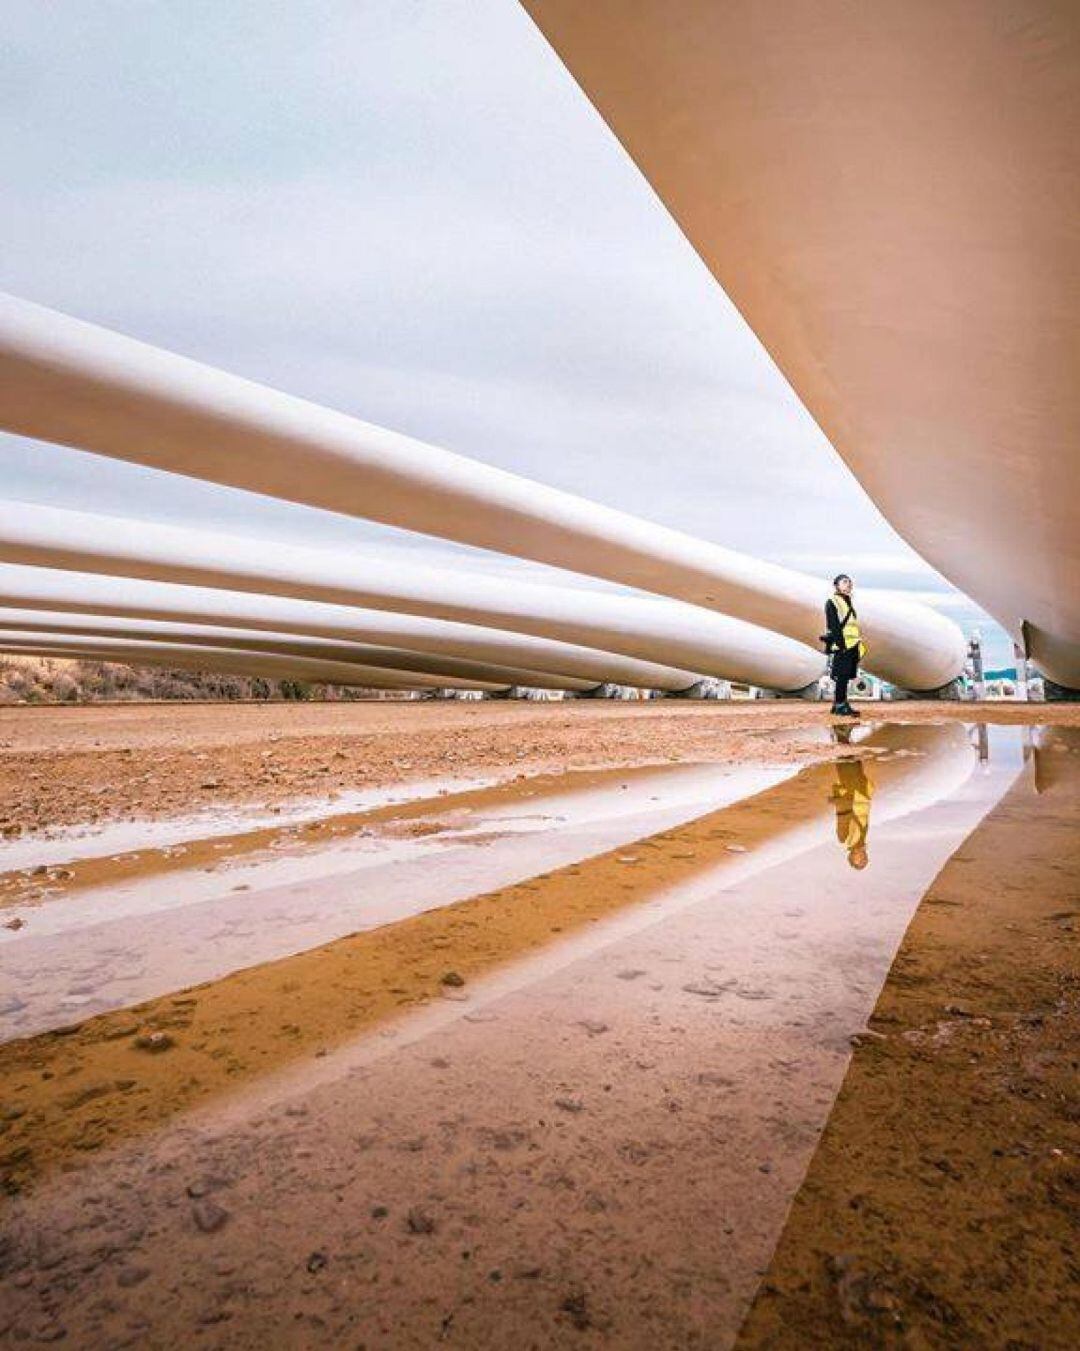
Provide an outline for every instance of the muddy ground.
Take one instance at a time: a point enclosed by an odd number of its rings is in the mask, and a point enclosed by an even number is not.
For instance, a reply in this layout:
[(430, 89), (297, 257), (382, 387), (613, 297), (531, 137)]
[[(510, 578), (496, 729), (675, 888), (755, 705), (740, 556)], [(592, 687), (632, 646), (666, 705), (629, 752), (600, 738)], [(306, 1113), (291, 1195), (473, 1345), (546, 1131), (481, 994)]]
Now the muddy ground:
[(1080, 752), (1080, 737), (1053, 740), (1041, 766), (1038, 799), (1024, 781), (1015, 787), (950, 859), (926, 895), (906, 935), (855, 1055), (738, 1347), (997, 1347), (1028, 1351), (1080, 1346), (1080, 772), (1056, 762)]
[[(3, 826), (21, 847), (48, 827), (183, 815), (208, 805), (265, 806), (414, 781), (503, 780), (514, 794), (565, 770), (706, 761), (789, 766), (794, 776), (744, 801), (581, 861), (213, 981), (0, 1046), (0, 1166), (7, 1191), (0, 1254), (0, 1340), (85, 1346), (702, 1347), (1072, 1348), (1080, 1338), (1076, 1233), (1080, 1148), (1077, 1107), (1080, 709), (990, 706), (977, 714), (992, 721), (1068, 724), (1027, 746), (1023, 775), (981, 822), (972, 803), (923, 809), (890, 825), (886, 807), (934, 758), (930, 743), (879, 749), (869, 870), (852, 873), (832, 827), (838, 748), (813, 736), (825, 717), (814, 705), (572, 705), (186, 706), (0, 710)], [(125, 884), (150, 855), (77, 860), (49, 879), (57, 897)], [(375, 810), (376, 827), (399, 833), (442, 826), (435, 805)], [(890, 720), (972, 720), (972, 706), (888, 706)], [(770, 856), (793, 822), (819, 821), (821, 843)], [(211, 860), (211, 841), (181, 864), (163, 852), (152, 865), (165, 879)], [(38, 883), (23, 867), (6, 879), (8, 909)]]
[[(498, 703), (395, 703), (296, 705), (136, 705), (0, 708), (0, 831), (8, 839), (46, 827), (168, 815), (228, 802), (272, 803), (437, 777), (447, 780), (681, 760), (755, 761), (763, 755), (757, 734), (774, 732), (768, 756), (806, 756), (797, 729), (827, 724), (824, 706), (794, 701), (700, 704), (573, 701), (563, 704)], [(975, 705), (903, 703), (862, 707), (865, 715), (900, 721), (955, 719), (971, 721)], [(977, 716), (1004, 723), (1041, 721), (1043, 706), (981, 705)], [(1052, 720), (1080, 724), (1080, 707), (1057, 705)]]

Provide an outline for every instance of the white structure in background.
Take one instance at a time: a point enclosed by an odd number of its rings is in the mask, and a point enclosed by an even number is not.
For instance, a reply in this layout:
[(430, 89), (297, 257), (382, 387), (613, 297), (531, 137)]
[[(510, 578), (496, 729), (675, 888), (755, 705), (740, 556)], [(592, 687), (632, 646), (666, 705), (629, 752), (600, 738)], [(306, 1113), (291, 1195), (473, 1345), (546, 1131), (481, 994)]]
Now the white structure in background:
[[(1000, 621), (1053, 683), (1080, 691), (1080, 230), (1080, 4), (1041, 0), (1015, 5), (967, 0), (854, 4), (849, 0), (762, 4), (761, 0), (523, 0), (528, 10), (865, 488), (899, 532), (935, 567)], [(913, 682), (874, 664), (875, 671), (902, 685)]]
[[(0, 416), (9, 431), (570, 569), (693, 603), (815, 646), (821, 631), (824, 585), (820, 580), (764, 562), (488, 466), (19, 299), (0, 298)], [(875, 673), (914, 690), (936, 690), (958, 679), (964, 666), (964, 639), (953, 622), (925, 607), (862, 590), (859, 611), (874, 640), (870, 658)], [(714, 665), (705, 671), (790, 690), (807, 685), (803, 661), (764, 679)], [(625, 598), (593, 598), (592, 623), (602, 629), (605, 605), (627, 604)], [(579, 642), (570, 630), (543, 632)]]
[(530, 635), (413, 615), (213, 588), (0, 563), (0, 606), (106, 616), (121, 619), (168, 621), (249, 629), (254, 634), (268, 630), (303, 636), (403, 648), (437, 657), (462, 658), (554, 676), (580, 680), (596, 686), (610, 680), (674, 693), (693, 688), (699, 679), (692, 672)]
[[(0, 634), (0, 651), (15, 655), (97, 660), (200, 671), (211, 671), (371, 688), (401, 689), (438, 689), (446, 685), (445, 679), (420, 672), (362, 665), (357, 663), (314, 659), (276, 652), (256, 652), (197, 644), (159, 643), (111, 636), (93, 637), (48, 632), (16, 631)], [(495, 693), (506, 688), (497, 682), (454, 681), (457, 686)]]
[(50, 611), (0, 608), (0, 639), (10, 643), (22, 632), (49, 633), (59, 639), (71, 635), (106, 641), (116, 638), (158, 644), (180, 644), (292, 655), (312, 660), (351, 663), (369, 667), (430, 674), (449, 684), (459, 680), (475, 681), (507, 688), (517, 685), (558, 688), (584, 693), (595, 690), (595, 682), (444, 656), (435, 656), (406, 649), (307, 637), (283, 632), (261, 631), (200, 624), (181, 624), (168, 621), (137, 620)]
[(0, 561), (222, 588), (374, 608), (505, 629), (597, 649), (656, 664), (677, 663), (682, 673), (665, 678), (667, 688), (685, 688), (686, 673), (740, 680), (776, 689), (803, 690), (819, 678), (824, 658), (805, 645), (744, 622), (673, 601), (513, 581), (458, 569), (450, 571), (332, 551), (256, 540), (158, 524), (9, 502), (0, 513)]

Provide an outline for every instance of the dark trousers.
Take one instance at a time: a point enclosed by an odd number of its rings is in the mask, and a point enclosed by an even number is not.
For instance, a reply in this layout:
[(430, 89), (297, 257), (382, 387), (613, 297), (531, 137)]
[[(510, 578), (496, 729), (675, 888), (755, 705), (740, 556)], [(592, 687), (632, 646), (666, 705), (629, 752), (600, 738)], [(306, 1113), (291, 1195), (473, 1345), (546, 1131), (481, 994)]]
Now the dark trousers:
[(859, 651), (857, 646), (833, 655), (831, 672), (835, 685), (834, 706), (842, 706), (848, 702), (848, 689), (850, 681), (856, 677), (858, 669)]

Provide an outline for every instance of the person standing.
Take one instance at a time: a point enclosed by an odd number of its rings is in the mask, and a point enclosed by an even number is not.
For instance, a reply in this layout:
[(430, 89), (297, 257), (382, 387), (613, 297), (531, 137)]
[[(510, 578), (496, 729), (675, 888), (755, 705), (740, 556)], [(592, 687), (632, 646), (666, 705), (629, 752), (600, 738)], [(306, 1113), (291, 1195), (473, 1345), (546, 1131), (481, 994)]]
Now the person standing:
[(851, 577), (844, 573), (834, 578), (834, 594), (825, 602), (826, 636), (827, 649), (832, 655), (830, 672), (836, 687), (831, 712), (833, 716), (858, 718), (859, 714), (850, 705), (847, 694), (850, 681), (856, 677), (859, 664), (867, 649), (861, 638), (860, 628), (852, 597), (854, 587)]

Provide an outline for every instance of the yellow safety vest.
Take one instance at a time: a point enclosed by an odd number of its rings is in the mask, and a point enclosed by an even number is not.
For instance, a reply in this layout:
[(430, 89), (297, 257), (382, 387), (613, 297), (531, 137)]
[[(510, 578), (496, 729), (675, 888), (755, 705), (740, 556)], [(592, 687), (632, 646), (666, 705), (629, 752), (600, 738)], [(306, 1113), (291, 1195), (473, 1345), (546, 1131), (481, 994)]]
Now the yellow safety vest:
[(868, 834), (871, 802), (874, 792), (874, 784), (864, 770), (856, 777), (851, 774), (849, 765), (837, 765), (838, 780), (834, 787), (831, 799), (835, 806), (837, 839), (848, 849), (865, 844)]
[(852, 793), (849, 818), (847, 822), (846, 838), (842, 842), (849, 848), (864, 844), (868, 835), (871, 789), (869, 784), (867, 794), (856, 790)]
[[(836, 591), (832, 597), (841, 623), (845, 651), (857, 646), (860, 654), (860, 660), (865, 654), (867, 649), (865, 643), (861, 641), (860, 627), (853, 607), (846, 597)], [(842, 605), (846, 607), (846, 615), (841, 608)]]

